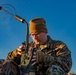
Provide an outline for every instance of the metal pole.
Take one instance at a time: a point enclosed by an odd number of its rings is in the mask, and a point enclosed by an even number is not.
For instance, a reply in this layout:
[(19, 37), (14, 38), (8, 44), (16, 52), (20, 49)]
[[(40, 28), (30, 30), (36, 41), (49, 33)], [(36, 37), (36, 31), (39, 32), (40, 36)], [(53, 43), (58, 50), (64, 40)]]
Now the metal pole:
[(0, 6), (0, 10), (1, 10), (13, 16), (14, 16), (15, 19), (21, 22), (26, 24), (26, 37), (25, 44), (25, 48), (26, 52), (28, 52), (29, 44), (29, 26), (25, 19), (24, 19), (17, 15), (15, 15), (6, 10), (1, 7), (3, 6)]

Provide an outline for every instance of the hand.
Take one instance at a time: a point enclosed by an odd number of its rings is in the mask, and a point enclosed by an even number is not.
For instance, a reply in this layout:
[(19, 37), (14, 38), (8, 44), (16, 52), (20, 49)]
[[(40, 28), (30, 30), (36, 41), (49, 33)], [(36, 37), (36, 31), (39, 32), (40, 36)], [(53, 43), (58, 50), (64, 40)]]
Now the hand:
[(19, 46), (17, 49), (17, 54), (20, 55), (21, 55), (21, 53), (24, 48), (23, 46)]
[(45, 55), (44, 59), (44, 63), (45, 65), (44, 66), (46, 67), (51, 65), (54, 61), (54, 57), (49, 54), (47, 55)]
[(32, 59), (31, 62), (32, 60), (32, 65), (35, 65), (43, 62), (44, 60), (44, 58), (45, 54), (41, 51), (36, 51), (38, 52), (34, 52), (33, 55)]

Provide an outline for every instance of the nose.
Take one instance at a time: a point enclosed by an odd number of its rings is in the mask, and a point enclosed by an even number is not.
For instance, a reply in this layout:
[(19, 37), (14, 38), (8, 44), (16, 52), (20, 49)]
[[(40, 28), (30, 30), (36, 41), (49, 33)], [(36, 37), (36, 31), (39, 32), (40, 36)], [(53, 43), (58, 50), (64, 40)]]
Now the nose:
[(36, 39), (37, 37), (37, 35), (33, 35), (33, 38)]

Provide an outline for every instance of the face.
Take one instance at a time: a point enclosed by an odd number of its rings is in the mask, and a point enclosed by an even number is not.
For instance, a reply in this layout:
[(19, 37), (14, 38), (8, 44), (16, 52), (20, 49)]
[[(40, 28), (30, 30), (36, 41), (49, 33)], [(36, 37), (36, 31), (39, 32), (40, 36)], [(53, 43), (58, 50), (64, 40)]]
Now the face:
[(43, 32), (39, 32), (41, 33), (31, 33), (31, 36), (33, 40), (36, 44), (44, 44), (47, 40), (47, 34)]

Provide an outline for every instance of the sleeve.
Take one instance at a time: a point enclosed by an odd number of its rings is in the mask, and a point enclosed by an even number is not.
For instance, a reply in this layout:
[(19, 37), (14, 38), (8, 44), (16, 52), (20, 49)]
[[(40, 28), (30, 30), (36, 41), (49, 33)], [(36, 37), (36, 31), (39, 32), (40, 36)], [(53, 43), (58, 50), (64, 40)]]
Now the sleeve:
[(12, 51), (7, 54), (7, 58), (5, 59), (10, 60), (12, 60), (17, 64), (19, 65), (20, 64), (20, 60), (21, 56), (19, 55), (17, 55), (17, 50), (16, 49)]
[(65, 43), (61, 42), (59, 42), (59, 43), (55, 49), (56, 53), (56, 57), (55, 55), (54, 60), (55, 63), (60, 65), (64, 70), (64, 71), (68, 73), (70, 70), (72, 66), (72, 62), (71, 53), (69, 49), (68, 48)]

